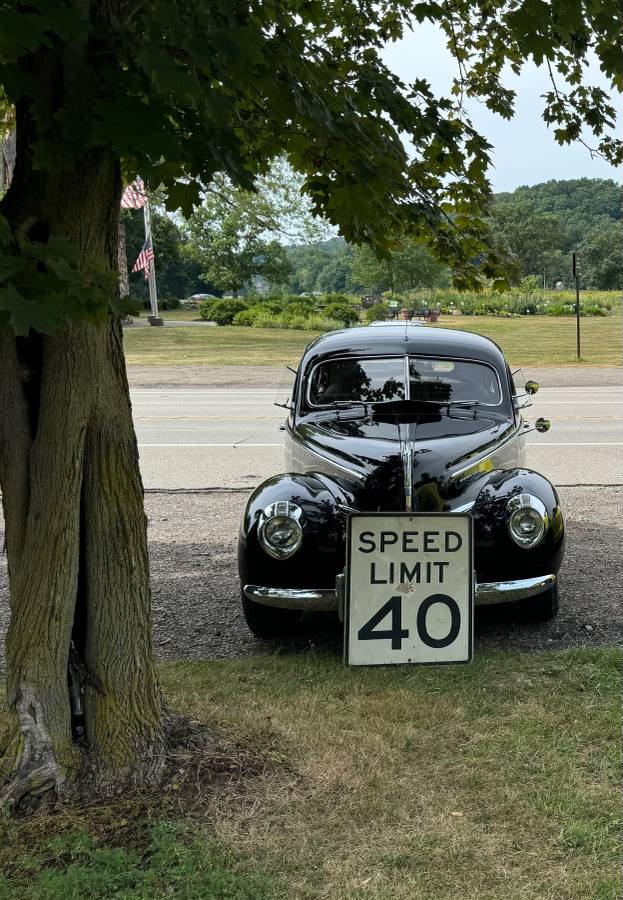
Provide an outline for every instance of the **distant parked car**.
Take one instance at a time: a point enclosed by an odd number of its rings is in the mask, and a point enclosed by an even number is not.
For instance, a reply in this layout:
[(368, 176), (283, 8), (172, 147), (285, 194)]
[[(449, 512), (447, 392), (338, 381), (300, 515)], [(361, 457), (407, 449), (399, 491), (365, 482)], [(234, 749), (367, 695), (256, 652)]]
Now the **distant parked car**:
[[(526, 467), (526, 434), (533, 429), (546, 432), (550, 423), (541, 418), (531, 427), (523, 418), (521, 399), (501, 349), (488, 338), (457, 330), (378, 322), (378, 327), (363, 327), (323, 334), (308, 346), (299, 365), (285, 427), (286, 472), (267, 479), (252, 493), (242, 520), (239, 543), (239, 571), (244, 615), (250, 628), (257, 636), (277, 637), (295, 626), (303, 611), (334, 611), (343, 617), (347, 522), (353, 514), (425, 513), (469, 515), (473, 524), (475, 605), (515, 602), (529, 619), (553, 619), (558, 609), (557, 578), (564, 551), (564, 521), (556, 489), (544, 476)], [(539, 385), (528, 380), (524, 396), (534, 394)]]

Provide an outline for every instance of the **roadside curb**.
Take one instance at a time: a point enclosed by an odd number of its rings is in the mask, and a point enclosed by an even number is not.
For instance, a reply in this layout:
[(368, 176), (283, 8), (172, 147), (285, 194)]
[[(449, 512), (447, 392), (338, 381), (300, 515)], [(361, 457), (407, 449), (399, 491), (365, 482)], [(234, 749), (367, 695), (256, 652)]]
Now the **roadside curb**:
[[(217, 493), (247, 493), (252, 491), (258, 486), (256, 484), (245, 486), (214, 486), (199, 488), (161, 488), (153, 487), (144, 489), (145, 494), (187, 495), (200, 494), (198, 495)], [(623, 489), (623, 482), (603, 483), (563, 483), (557, 482), (555, 487), (568, 489), (573, 488), (610, 488)]]
[(168, 494), (172, 495), (179, 494), (198, 494), (221, 493), (246, 493), (254, 490), (257, 486), (257, 484), (246, 486), (214, 486), (198, 488), (144, 488), (144, 494)]

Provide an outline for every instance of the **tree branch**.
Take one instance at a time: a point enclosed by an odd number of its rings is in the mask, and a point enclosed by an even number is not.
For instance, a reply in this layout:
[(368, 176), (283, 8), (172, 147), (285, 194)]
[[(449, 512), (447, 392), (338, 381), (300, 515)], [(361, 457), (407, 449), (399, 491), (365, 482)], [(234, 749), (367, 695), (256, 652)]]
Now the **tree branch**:
[[(567, 121), (572, 121), (572, 116), (566, 112), (570, 104), (569, 103), (568, 96), (560, 91), (557, 85), (553, 72), (550, 59), (546, 57), (546, 63), (551, 84), (556, 98), (564, 110), (567, 117)], [(601, 153), (598, 149), (590, 146), (582, 137), (578, 136), (576, 140), (587, 149), (592, 159), (596, 157), (606, 159), (605, 155)]]

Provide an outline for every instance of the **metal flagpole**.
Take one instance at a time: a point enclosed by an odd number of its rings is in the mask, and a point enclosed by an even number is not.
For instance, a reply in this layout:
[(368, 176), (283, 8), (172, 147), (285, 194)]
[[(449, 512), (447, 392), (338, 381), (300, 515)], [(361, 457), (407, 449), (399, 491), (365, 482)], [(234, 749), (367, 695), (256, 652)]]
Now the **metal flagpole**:
[[(152, 257), (149, 264), (149, 274), (148, 279), (150, 300), (151, 314), (148, 318), (151, 325), (163, 325), (163, 321), (158, 315), (158, 311), (157, 288), (155, 274), (155, 261)], [(151, 228), (151, 218), (149, 201), (146, 195), (144, 206), (143, 204), (145, 235), (145, 243), (150, 243), (153, 251), (153, 244)]]

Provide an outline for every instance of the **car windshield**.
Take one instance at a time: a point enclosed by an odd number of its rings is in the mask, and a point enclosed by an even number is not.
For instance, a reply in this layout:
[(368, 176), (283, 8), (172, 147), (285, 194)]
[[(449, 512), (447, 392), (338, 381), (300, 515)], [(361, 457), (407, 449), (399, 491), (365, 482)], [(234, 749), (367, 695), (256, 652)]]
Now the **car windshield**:
[(325, 406), (337, 403), (377, 403), (406, 399), (445, 404), (454, 403), (496, 406), (502, 401), (499, 380), (495, 371), (488, 365), (472, 361), (422, 357), (410, 357), (408, 386), (405, 385), (405, 366), (403, 357), (379, 359), (343, 359), (327, 361), (316, 366), (312, 373), (309, 386), (309, 401), (312, 406)]
[(411, 358), (409, 362), (409, 397), (413, 400), (422, 400), (446, 403), (471, 403), (496, 407), (501, 401), (500, 385), (496, 372), (488, 365), (472, 361), (444, 359), (420, 358)]
[(405, 398), (404, 358), (386, 358), (384, 359), (343, 359), (330, 361), (317, 365), (312, 374), (309, 391), (309, 399), (312, 406), (328, 405), (338, 402), (378, 402)]

